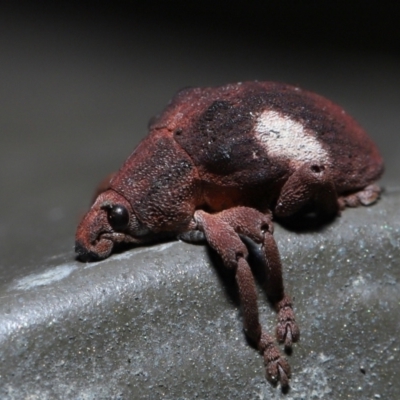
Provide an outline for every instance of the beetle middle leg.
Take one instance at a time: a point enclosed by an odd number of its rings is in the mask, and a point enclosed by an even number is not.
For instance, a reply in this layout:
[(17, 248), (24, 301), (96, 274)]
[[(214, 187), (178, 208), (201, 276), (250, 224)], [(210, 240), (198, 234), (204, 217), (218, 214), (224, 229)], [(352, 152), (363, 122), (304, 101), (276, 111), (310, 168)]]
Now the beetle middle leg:
[(277, 332), (278, 340), (285, 343), (286, 348), (290, 348), (292, 343), (299, 339), (299, 331), (295, 322), (290, 299), (284, 293), (279, 253), (272, 235), (273, 231), (271, 217), (249, 207), (237, 207), (214, 214), (209, 214), (201, 210), (194, 213), (198, 229), (204, 232), (208, 243), (221, 257), (226, 267), (235, 269), (235, 276), (238, 287), (243, 312), (245, 333), (256, 344), (258, 349), (264, 356), (267, 378), (272, 382), (280, 381), (283, 387), (287, 386), (290, 375), (290, 367), (286, 360), (282, 357), (271, 336), (266, 333), (261, 327), (258, 316), (257, 297), (255, 284), (252, 272), (246, 260), (248, 253), (247, 248), (241, 240), (239, 234), (245, 235), (256, 242), (261, 244), (267, 261), (267, 294), (277, 309), (278, 313), (278, 325)]
[(274, 211), (274, 215), (281, 217), (287, 217), (295, 214), (309, 204), (314, 203), (316, 211), (323, 212), (323, 215), (336, 215), (339, 211), (339, 205), (336, 190), (332, 179), (329, 172), (329, 166), (309, 162), (304, 164), (300, 167), (291, 175), (283, 186)]

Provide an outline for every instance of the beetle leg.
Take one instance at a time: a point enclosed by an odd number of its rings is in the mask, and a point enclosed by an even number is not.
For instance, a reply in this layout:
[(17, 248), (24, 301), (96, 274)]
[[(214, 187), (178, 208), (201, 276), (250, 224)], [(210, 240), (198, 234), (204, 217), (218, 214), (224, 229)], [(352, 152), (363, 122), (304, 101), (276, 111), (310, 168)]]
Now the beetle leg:
[(206, 239), (204, 232), (203, 232), (199, 230), (189, 230), (179, 234), (177, 237), (178, 239), (188, 243), (197, 244), (203, 244), (207, 242)]
[(346, 207), (357, 207), (361, 205), (368, 206), (376, 202), (380, 195), (381, 190), (379, 186), (375, 184), (371, 184), (362, 190), (355, 193), (344, 196), (339, 196), (339, 204), (342, 210)]
[(299, 211), (310, 202), (314, 202), (318, 210), (322, 211), (324, 214), (329, 215), (337, 214), (339, 210), (339, 205), (336, 190), (327, 167), (323, 165), (312, 163), (305, 163), (291, 175), (283, 186), (274, 211), (274, 214), (279, 217), (287, 217), (294, 214)]
[(285, 344), (286, 350), (290, 350), (293, 342), (298, 341), (300, 334), (299, 329), (296, 323), (290, 297), (285, 294), (284, 289), (282, 273), (282, 269), (278, 247), (273, 236), (273, 226), (271, 214), (264, 214), (254, 209), (246, 207), (236, 207), (220, 212), (218, 215), (221, 220), (229, 224), (234, 230), (237, 233), (247, 236), (255, 242), (261, 244), (266, 263), (266, 291), (268, 296), (278, 313), (278, 323), (276, 331), (278, 341)]
[(236, 276), (236, 280), (239, 290), (244, 319), (244, 329), (248, 337), (257, 344), (258, 349), (263, 356), (266, 370), (266, 377), (272, 383), (280, 382), (283, 388), (289, 386), (289, 379), (291, 375), (290, 365), (281, 355), (272, 336), (266, 333), (261, 327), (259, 322), (256, 289), (254, 279), (250, 268), (246, 260), (242, 257), (240, 257), (237, 264)]
[(279, 342), (284, 344), (286, 350), (290, 350), (293, 342), (297, 342), (300, 336), (300, 332), (296, 322), (290, 297), (285, 294), (284, 289), (282, 273), (282, 269), (278, 247), (271, 231), (268, 228), (263, 231), (264, 236), (262, 244), (266, 260), (267, 266), (266, 271), (267, 275), (266, 286), (266, 291), (270, 300), (274, 305), (278, 313), (278, 322), (276, 330), (276, 334)]
[[(256, 234), (255, 230), (245, 220), (254, 216), (263, 216), (266, 221), (270, 222), (270, 217), (262, 214), (255, 210), (244, 207), (238, 207), (212, 215), (200, 210), (195, 212), (195, 218), (198, 224), (198, 228), (204, 232), (208, 243), (221, 257), (225, 265), (235, 271), (235, 277), (238, 287), (244, 322), (244, 329), (246, 334), (256, 345), (261, 354), (263, 354), (267, 379), (273, 383), (280, 382), (283, 388), (289, 385), (290, 367), (288, 363), (281, 355), (272, 337), (263, 330), (259, 322), (256, 288), (252, 272), (246, 260), (249, 252), (237, 233), (245, 234), (252, 238), (257, 236), (260, 243), (260, 233)], [(252, 211), (255, 215), (247, 215)]]

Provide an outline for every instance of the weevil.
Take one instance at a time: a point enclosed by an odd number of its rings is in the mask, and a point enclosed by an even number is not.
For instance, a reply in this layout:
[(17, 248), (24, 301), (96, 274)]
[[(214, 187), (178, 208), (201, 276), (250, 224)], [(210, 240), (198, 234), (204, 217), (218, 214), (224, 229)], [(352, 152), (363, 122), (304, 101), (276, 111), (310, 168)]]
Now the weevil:
[(273, 236), (273, 217), (289, 220), (305, 213), (334, 217), (345, 208), (373, 204), (381, 193), (376, 182), (383, 172), (383, 161), (376, 146), (354, 119), (340, 107), (329, 100), (311, 92), (285, 84), (269, 82), (245, 82), (212, 88), (189, 88), (179, 91), (161, 114), (151, 120), (148, 135), (131, 154), (117, 173), (102, 186), (92, 206), (79, 225), (76, 234), (76, 252), (82, 261), (105, 259), (121, 243), (140, 245), (167, 238), (180, 238), (190, 242), (202, 237), (221, 258), (224, 266), (234, 272), (242, 308), (245, 333), (264, 358), (267, 379), (273, 383), (280, 383), (283, 388), (288, 386), (291, 373), (288, 361), (282, 356), (274, 337), (260, 326), (255, 283), (248, 261), (248, 250), (243, 239), (248, 238), (259, 245), (265, 258), (266, 292), (277, 313), (276, 339), (288, 352), (300, 336), (291, 298), (285, 293), (279, 251)]

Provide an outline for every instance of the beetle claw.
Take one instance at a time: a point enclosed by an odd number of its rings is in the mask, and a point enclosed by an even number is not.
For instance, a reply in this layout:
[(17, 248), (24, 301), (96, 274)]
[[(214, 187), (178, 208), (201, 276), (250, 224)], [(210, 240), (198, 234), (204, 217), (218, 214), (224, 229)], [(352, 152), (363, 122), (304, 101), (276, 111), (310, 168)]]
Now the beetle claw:
[(277, 338), (279, 343), (284, 343), (285, 349), (286, 351), (290, 351), (292, 347), (293, 342), (297, 342), (299, 340), (300, 334), (299, 328), (294, 318), (294, 314), (292, 308), (291, 300), (287, 297), (277, 304), (278, 312), (278, 322), (277, 326), (276, 331)]
[(270, 352), (266, 352), (264, 355), (264, 359), (266, 370), (266, 377), (269, 382), (273, 384), (281, 383), (280, 384), (282, 388), (287, 388), (289, 385), (289, 381), (291, 374), (291, 372), (289, 364), (285, 358), (281, 357), (277, 350), (273, 352), (273, 356), (272, 358)]

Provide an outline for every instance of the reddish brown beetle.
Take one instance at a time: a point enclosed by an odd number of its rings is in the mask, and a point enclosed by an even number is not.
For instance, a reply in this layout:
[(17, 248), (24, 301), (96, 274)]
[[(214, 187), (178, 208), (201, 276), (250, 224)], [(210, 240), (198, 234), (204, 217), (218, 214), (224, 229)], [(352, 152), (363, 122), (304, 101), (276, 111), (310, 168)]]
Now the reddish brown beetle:
[(115, 244), (121, 243), (142, 244), (168, 237), (178, 237), (191, 242), (203, 235), (208, 243), (221, 257), (226, 267), (234, 270), (242, 304), (245, 332), (264, 357), (267, 379), (287, 387), (290, 376), (290, 367), (271, 337), (259, 324), (256, 290), (252, 273), (247, 261), (248, 251), (243, 241), (246, 236), (261, 246), (266, 262), (266, 291), (278, 314), (277, 338), (288, 350), (299, 338), (299, 330), (295, 320), (291, 301), (284, 291), (279, 252), (273, 236), (272, 216), (289, 219), (310, 211), (320, 215), (332, 216), (337, 214), (347, 206), (370, 205), (378, 199), (380, 190), (374, 183), (383, 173), (383, 161), (376, 147), (356, 122), (341, 108), (323, 97), (285, 84), (265, 82), (246, 82), (215, 88), (190, 88), (178, 92), (161, 115), (150, 123), (150, 133), (139, 145), (122, 167), (102, 189), (91, 208), (78, 227), (76, 238), (76, 250), (78, 257), (84, 261), (102, 259), (110, 255)]

